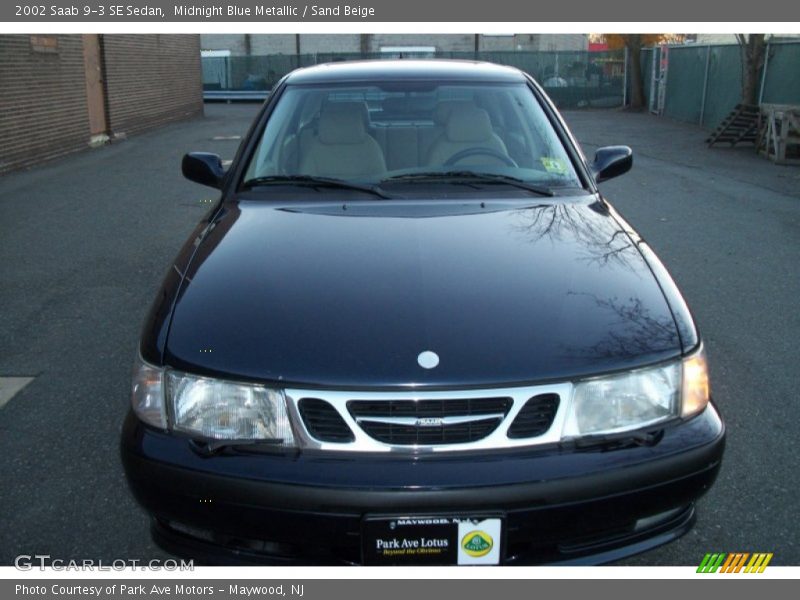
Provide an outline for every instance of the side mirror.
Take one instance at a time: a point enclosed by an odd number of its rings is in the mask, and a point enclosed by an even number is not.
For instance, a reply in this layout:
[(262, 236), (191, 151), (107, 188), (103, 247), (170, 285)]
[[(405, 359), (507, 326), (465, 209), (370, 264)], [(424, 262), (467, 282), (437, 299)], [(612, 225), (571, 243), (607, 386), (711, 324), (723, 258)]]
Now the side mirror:
[(221, 188), (225, 172), (220, 157), (215, 154), (200, 152), (195, 152), (184, 155), (181, 166), (183, 175), (188, 179), (197, 183), (217, 188)]
[(591, 169), (597, 183), (616, 177), (625, 173), (630, 170), (633, 164), (633, 156), (631, 148), (627, 146), (610, 146), (599, 148), (596, 152), (595, 157)]

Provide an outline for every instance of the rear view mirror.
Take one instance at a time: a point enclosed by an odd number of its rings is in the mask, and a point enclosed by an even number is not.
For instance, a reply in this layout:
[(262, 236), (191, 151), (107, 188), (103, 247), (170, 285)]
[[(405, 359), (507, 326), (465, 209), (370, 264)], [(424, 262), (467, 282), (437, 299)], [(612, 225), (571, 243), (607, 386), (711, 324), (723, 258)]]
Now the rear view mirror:
[(182, 162), (182, 172), (185, 177), (191, 181), (216, 188), (221, 188), (225, 173), (220, 157), (215, 154), (200, 152), (194, 152), (184, 155)]
[(631, 169), (633, 162), (633, 157), (631, 148), (627, 146), (610, 146), (599, 148), (596, 152), (595, 157), (591, 169), (597, 183), (616, 177), (625, 173)]

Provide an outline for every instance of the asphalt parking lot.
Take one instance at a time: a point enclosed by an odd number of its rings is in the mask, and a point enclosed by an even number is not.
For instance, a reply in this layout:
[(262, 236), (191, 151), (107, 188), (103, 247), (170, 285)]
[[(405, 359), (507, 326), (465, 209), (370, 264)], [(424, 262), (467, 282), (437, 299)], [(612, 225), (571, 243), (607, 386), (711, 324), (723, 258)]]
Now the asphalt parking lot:
[[(143, 317), (172, 258), (208, 207), (214, 191), (188, 182), (180, 176), (180, 157), (189, 150), (207, 150), (231, 159), (257, 108), (254, 104), (206, 105), (206, 118), (167, 126), (112, 145), (70, 156), (31, 170), (0, 177), (0, 377), (34, 378), (0, 408), (0, 564), (12, 564), (18, 554), (45, 554), (64, 559), (147, 559), (167, 556), (150, 542), (147, 519), (128, 494), (117, 452), (119, 430), (127, 408), (130, 370)], [(601, 186), (612, 202), (656, 250), (684, 292), (707, 343), (715, 398), (730, 429), (725, 463), (717, 484), (701, 503), (695, 529), (677, 542), (624, 562), (633, 565), (697, 565), (706, 552), (774, 552), (773, 564), (800, 564), (800, 525), (795, 517), (800, 480), (795, 455), (800, 314), (800, 168), (776, 166), (755, 155), (751, 148), (706, 148), (702, 129), (646, 115), (609, 111), (575, 111), (564, 115), (589, 156), (600, 145), (629, 144), (636, 152), (632, 173)]]

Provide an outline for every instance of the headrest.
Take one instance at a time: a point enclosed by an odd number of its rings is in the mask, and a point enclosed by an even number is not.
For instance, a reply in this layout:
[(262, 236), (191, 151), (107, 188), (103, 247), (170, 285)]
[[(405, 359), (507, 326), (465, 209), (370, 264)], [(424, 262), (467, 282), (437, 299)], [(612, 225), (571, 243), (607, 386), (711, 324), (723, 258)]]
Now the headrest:
[(394, 114), (400, 114), (408, 112), (409, 108), (407, 97), (391, 97), (383, 100), (382, 105), (383, 112)]
[(321, 112), (318, 127), (318, 136), (320, 141), (325, 144), (356, 144), (362, 142), (367, 136), (366, 124), (368, 120), (368, 116), (366, 104), (359, 102), (339, 102), (326, 105)]
[(445, 126), (453, 109), (459, 107), (471, 107), (475, 106), (472, 102), (464, 100), (446, 100), (444, 101), (440, 101), (435, 107), (433, 114), (434, 123), (441, 126)]
[(301, 118), (301, 123), (307, 123), (311, 121), (319, 115), (321, 106), (323, 101), (323, 95), (319, 93), (317, 94), (309, 94), (302, 109)]
[(446, 130), (447, 139), (453, 142), (480, 142), (485, 141), (491, 138), (493, 134), (492, 125), (488, 114), (485, 110), (472, 107), (454, 107), (447, 121)]

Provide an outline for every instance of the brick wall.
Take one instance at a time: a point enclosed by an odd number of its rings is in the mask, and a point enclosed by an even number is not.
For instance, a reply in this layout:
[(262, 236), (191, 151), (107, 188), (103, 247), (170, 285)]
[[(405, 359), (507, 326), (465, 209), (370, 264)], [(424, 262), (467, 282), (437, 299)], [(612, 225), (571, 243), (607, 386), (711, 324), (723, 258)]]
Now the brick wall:
[(229, 50), (232, 56), (248, 55), (291, 54), (296, 54), (296, 34), (270, 34), (266, 35), (256, 34), (201, 34), (201, 50)]
[(588, 34), (550, 34), (538, 36), (539, 40), (539, 44), (537, 50), (546, 51), (588, 51)]
[(86, 97), (82, 38), (78, 35), (31, 36), (27, 35), (0, 35), (0, 172), (22, 167), (86, 147), (90, 136)]
[(361, 52), (361, 34), (301, 34), (301, 54), (328, 53), (356, 53)]
[(247, 54), (244, 34), (201, 34), (201, 50), (229, 50), (232, 55), (242, 55)]
[(133, 133), (172, 121), (203, 114), (201, 65), (199, 35), (135, 35), (103, 35), (109, 127), (113, 134)]
[(472, 52), (475, 48), (475, 36), (471, 34), (371, 34), (369, 40), (369, 51), (374, 52), (380, 52), (381, 47), (390, 46), (411, 46), (428, 47), (432, 46), (441, 51)]
[[(27, 166), (87, 147), (91, 136), (87, 103), (87, 88), (82, 35), (0, 35), (0, 173)], [(103, 39), (106, 99), (109, 133), (133, 133), (180, 119), (203, 114), (199, 35), (104, 35)]]
[(256, 55), (283, 54), (295, 54), (297, 43), (295, 34), (254, 35), (249, 33), (251, 53), (249, 54)]
[[(297, 36), (293, 34), (201, 34), (201, 45), (203, 50), (229, 50), (232, 56), (284, 54), (293, 55), (297, 53)], [(300, 34), (300, 54), (306, 54), (340, 52), (345, 53), (361, 52), (361, 34)]]
[[(296, 54), (295, 34), (201, 34), (203, 50), (229, 50), (232, 56), (248, 55)], [(587, 50), (589, 37), (585, 34), (515, 34), (506, 36), (488, 35), (479, 35), (479, 50), (484, 51), (550, 51)], [(382, 46), (433, 46), (440, 51), (472, 52), (475, 48), (475, 36), (471, 34), (366, 34), (366, 51), (378, 53)], [(345, 53), (356, 53), (362, 50), (362, 36), (358, 34), (300, 34), (301, 54), (341, 52)]]

